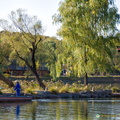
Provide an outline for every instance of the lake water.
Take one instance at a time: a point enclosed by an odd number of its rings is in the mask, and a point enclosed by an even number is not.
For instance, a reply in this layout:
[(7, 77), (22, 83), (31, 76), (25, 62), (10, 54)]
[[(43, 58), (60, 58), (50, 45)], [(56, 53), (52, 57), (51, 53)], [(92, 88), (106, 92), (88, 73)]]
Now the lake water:
[(0, 103), (0, 120), (120, 120), (120, 99), (116, 99), (110, 98), (112, 99), (81, 99), (77, 100), (69, 99), (45, 99), (35, 100), (31, 102), (21, 103)]

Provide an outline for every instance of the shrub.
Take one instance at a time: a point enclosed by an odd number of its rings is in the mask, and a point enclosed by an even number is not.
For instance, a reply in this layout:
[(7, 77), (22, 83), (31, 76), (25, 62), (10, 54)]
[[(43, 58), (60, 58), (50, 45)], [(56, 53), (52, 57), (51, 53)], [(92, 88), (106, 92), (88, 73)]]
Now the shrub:
[(58, 88), (53, 86), (54, 87), (49, 88), (49, 91), (53, 94), (59, 93), (57, 92), (59, 91)]
[(113, 87), (111, 88), (112, 92), (119, 92), (119, 88), (117, 87)]
[(0, 89), (0, 94), (2, 94), (2, 91)]
[(59, 91), (59, 93), (69, 93), (69, 88), (65, 86), (63, 86)]
[(72, 88), (72, 92), (77, 93), (81, 90), (78, 88)]
[(33, 94), (34, 93), (32, 89), (28, 88), (27, 89), (26, 88), (24, 92), (29, 94)]
[(10, 77), (10, 74), (6, 73), (3, 75), (6, 77)]
[(83, 92), (84, 91), (88, 90), (88, 86), (87, 85), (83, 87), (82, 88)]

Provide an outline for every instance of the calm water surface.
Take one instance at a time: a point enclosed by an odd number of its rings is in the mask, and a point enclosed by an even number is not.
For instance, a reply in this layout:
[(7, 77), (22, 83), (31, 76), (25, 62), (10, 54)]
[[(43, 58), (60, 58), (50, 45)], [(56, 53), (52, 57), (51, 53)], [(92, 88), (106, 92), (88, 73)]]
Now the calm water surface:
[(31, 102), (21, 103), (0, 103), (0, 120), (120, 120), (120, 99), (82, 99), (78, 100), (66, 99), (42, 99), (40, 100), (35, 100)]

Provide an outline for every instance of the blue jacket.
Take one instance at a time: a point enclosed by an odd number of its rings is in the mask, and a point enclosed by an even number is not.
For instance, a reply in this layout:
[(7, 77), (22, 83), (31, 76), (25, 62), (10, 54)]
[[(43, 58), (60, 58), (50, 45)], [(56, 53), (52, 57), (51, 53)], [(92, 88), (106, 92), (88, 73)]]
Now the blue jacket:
[(19, 83), (17, 82), (16, 86), (15, 86), (14, 90), (21, 90), (21, 87)]

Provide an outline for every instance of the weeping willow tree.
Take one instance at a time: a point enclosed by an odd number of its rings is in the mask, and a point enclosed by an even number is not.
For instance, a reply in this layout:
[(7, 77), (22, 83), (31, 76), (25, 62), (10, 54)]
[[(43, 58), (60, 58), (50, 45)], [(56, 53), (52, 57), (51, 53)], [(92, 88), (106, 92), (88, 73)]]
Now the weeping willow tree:
[[(120, 72), (120, 43), (119, 43), (117, 45), (116, 53), (114, 59), (114, 64), (115, 70)], [(119, 38), (119, 41), (120, 41), (120, 37), (120, 33), (117, 33), (116, 36), (118, 40)]]
[(48, 67), (50, 72), (50, 76), (52, 76), (53, 80), (56, 81), (57, 79), (57, 77), (59, 77), (61, 73), (61, 68), (62, 70), (61, 64), (58, 60), (58, 55), (61, 51), (61, 41), (57, 40), (58, 39), (51, 37), (53, 38), (48, 38), (48, 41), (47, 39), (44, 43), (43, 41), (44, 46), (43, 49), (44, 53), (43, 54), (45, 57), (44, 62), (48, 63), (47, 64), (46, 66)]
[(56, 49), (56, 43), (52, 42), (53, 41), (48, 41), (46, 45), (47, 45), (48, 49), (46, 50), (50, 53), (49, 54), (47, 61), (47, 67), (48, 67), (50, 71), (50, 75), (53, 76), (53, 80), (56, 80), (56, 65), (57, 57), (55, 53)]
[(84, 84), (87, 85), (88, 83), (88, 75), (96, 70), (102, 71), (103, 72), (111, 69), (112, 67), (113, 49), (115, 49), (116, 42), (118, 42), (118, 41), (114, 36), (117, 30), (116, 23), (119, 23), (119, 14), (117, 14), (117, 9), (115, 5), (114, 4), (114, 0), (65, 0), (61, 2), (58, 10), (60, 10), (58, 14), (54, 15), (54, 22), (56, 23), (60, 23), (61, 27), (58, 32), (58, 36), (59, 34), (63, 39), (65, 47), (65, 51), (63, 55), (62, 62), (64, 58), (64, 60), (67, 66), (67, 69), (69, 69), (71, 73), (77, 76), (84, 76)]

